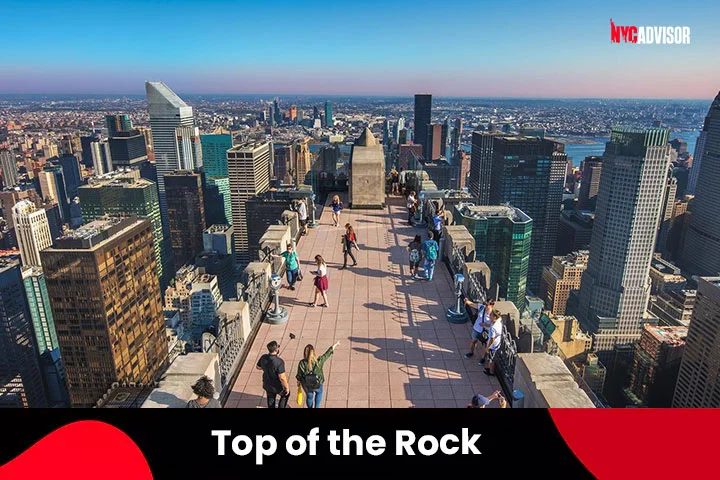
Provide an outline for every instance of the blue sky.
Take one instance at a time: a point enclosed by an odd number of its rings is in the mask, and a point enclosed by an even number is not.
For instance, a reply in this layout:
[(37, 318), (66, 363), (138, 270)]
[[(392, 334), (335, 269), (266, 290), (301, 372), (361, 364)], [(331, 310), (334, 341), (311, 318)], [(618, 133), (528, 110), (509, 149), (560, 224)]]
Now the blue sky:
[[(700, 1), (678, 2), (658, 1), (629, 4), (613, 0), (600, 2), (464, 1), (301, 1), (250, 2), (240, 1), (124, 1), (86, 2), (15, 1), (1, 6), (4, 46), (0, 51), (0, 93), (142, 93), (144, 79), (162, 79), (180, 93), (406, 94), (428, 90), (438, 95), (541, 97), (641, 97), (712, 98), (720, 87), (720, 2)], [(620, 25), (686, 25), (692, 28), (691, 45), (611, 45), (609, 19)]]

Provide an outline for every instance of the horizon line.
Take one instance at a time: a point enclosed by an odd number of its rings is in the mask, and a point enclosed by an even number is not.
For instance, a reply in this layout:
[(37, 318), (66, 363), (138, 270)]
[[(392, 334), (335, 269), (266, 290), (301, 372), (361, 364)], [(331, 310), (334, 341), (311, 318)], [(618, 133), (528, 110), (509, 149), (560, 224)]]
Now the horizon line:
[[(434, 98), (443, 99), (480, 99), (503, 100), (695, 100), (699, 101), (706, 100), (711, 100), (715, 97), (616, 97), (570, 96), (566, 97), (560, 96), (492, 96), (464, 95), (439, 95), (431, 94)], [(217, 92), (210, 93), (206, 92), (180, 92), (173, 90), (177, 95), (207, 96), (220, 95), (253, 96), (324, 97), (366, 97), (389, 98), (403, 98), (407, 96), (412, 102), (414, 94), (367, 94), (359, 93), (345, 94), (337, 93), (329, 94), (307, 93), (261, 93), (245, 92), (241, 93)], [(34, 95), (42, 96), (65, 95), (120, 96), (128, 96), (145, 97), (145, 93), (90, 93), (68, 92), (56, 92), (52, 93), (40, 92), (8, 93), (0, 92), (0, 96), (11, 96)]]

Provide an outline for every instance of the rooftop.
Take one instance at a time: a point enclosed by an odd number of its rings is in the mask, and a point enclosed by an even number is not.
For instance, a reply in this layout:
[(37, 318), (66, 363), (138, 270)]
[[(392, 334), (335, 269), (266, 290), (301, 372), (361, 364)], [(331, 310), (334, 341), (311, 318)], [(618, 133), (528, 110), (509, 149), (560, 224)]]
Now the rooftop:
[(89, 222), (74, 230), (70, 230), (64, 235), (56, 239), (56, 247), (51, 247), (50, 250), (76, 249), (91, 249), (99, 247), (99, 245), (125, 230), (133, 227), (145, 221), (134, 216), (123, 217), (119, 216), (106, 216), (99, 219)]
[[(487, 395), (500, 388), (497, 378), (485, 376), (476, 356), (467, 360), (463, 355), (468, 349), (472, 324), (450, 324), (445, 317), (446, 309), (455, 302), (450, 272), (443, 264), (437, 265), (433, 282), (414, 280), (410, 277), (407, 264), (407, 246), (415, 235), (424, 231), (406, 225), (407, 210), (403, 199), (388, 197), (386, 211), (346, 209), (343, 220), (356, 227), (360, 249), (356, 254), (358, 266), (341, 270), (343, 255), (339, 229), (332, 228), (329, 208), (323, 209), (319, 228), (312, 229), (297, 245), (301, 266), (307, 278), (296, 285), (296, 290), (280, 289), (280, 302), (289, 312), (289, 321), (282, 326), (262, 323), (226, 403), (226, 407), (255, 408), (266, 405), (262, 383), (262, 372), (255, 369), (256, 360), (266, 352), (265, 345), (272, 340), (280, 341), (287, 371), (292, 379), (306, 344), (313, 344), (320, 354), (338, 340), (340, 345), (325, 365), (324, 407), (465, 407), (475, 393)], [(309, 273), (313, 269), (311, 259), (318, 253), (328, 262), (329, 292), (329, 308), (308, 307), (314, 293)], [(296, 340), (287, 340), (291, 332), (298, 336)], [(292, 392), (296, 382), (291, 381)]]
[(503, 217), (510, 219), (515, 222), (526, 222), (531, 221), (530, 217), (517, 208), (509, 206), (480, 206), (473, 203), (463, 203), (458, 204), (456, 207), (463, 216), (477, 219)]
[(684, 344), (687, 336), (688, 330), (688, 326), (655, 326), (645, 325), (645, 330), (659, 341), (663, 343), (680, 345), (678, 344)]

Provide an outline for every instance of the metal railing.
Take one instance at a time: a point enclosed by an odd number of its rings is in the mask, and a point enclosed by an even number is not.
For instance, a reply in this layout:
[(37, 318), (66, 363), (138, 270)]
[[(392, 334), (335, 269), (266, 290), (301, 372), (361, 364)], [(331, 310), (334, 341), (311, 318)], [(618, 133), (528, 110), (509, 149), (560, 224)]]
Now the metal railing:
[(508, 398), (513, 398), (513, 387), (515, 367), (518, 352), (516, 343), (507, 329), (503, 326), (503, 332), (500, 346), (494, 358), (496, 369), (496, 374), (507, 397)]

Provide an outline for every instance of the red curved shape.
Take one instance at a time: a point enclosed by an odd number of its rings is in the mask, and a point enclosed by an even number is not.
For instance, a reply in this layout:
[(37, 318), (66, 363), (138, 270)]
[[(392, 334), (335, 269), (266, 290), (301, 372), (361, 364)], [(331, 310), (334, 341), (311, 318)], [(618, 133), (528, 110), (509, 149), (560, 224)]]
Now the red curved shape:
[(710, 478), (717, 475), (717, 446), (716, 433), (720, 427), (720, 410), (716, 409), (561, 409), (550, 409), (549, 412), (559, 432), (571, 450), (590, 472), (600, 480), (608, 479), (669, 478)]
[(97, 421), (79, 421), (60, 428), (44, 437), (10, 462), (0, 467), (0, 478), (46, 478), (56, 480), (64, 479), (83, 480), (97, 479), (116, 480), (139, 480), (152, 479), (150, 468), (142, 452), (129, 436), (112, 425)]

